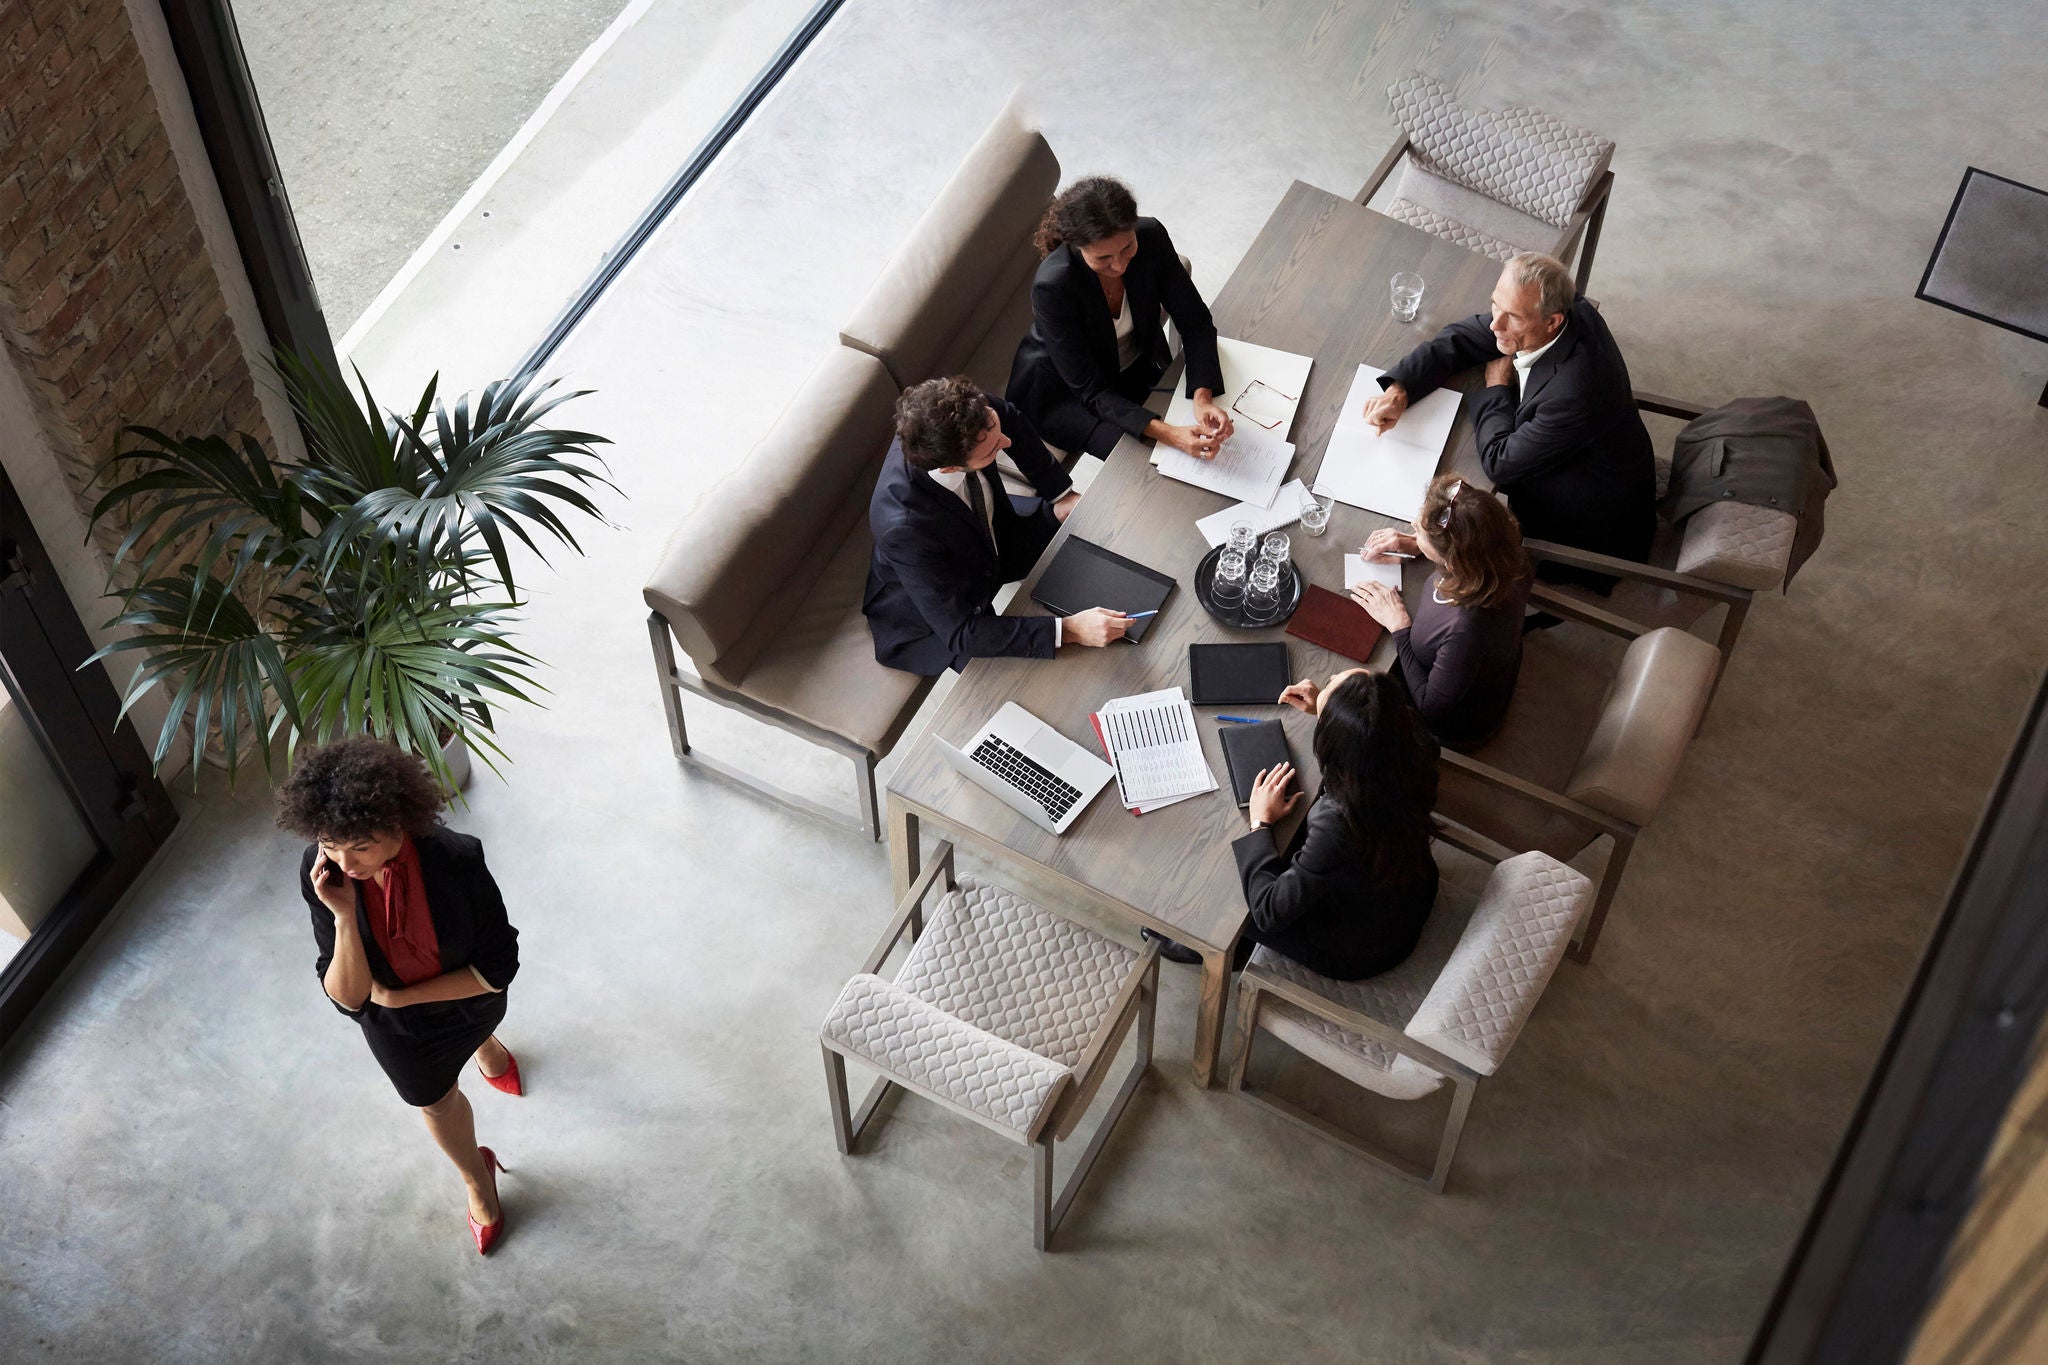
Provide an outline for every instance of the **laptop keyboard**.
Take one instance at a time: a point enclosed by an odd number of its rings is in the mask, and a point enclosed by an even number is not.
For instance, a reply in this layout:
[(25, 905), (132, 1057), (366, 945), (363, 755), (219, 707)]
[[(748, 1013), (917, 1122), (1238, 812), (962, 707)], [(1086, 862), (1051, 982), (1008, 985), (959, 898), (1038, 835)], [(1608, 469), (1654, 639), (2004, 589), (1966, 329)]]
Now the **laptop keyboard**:
[(1081, 791), (997, 736), (988, 736), (974, 750), (969, 757), (1042, 806), (1056, 824), (1080, 798)]

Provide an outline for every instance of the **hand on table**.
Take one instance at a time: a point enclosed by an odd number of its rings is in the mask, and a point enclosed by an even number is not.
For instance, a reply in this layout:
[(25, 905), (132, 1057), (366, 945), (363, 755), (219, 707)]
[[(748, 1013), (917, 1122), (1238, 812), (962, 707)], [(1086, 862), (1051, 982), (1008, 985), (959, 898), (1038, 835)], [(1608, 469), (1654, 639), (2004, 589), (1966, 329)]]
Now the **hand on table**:
[(1375, 580), (1366, 582), (1350, 589), (1349, 595), (1388, 631), (1396, 631), (1410, 627), (1411, 619), (1399, 594), (1387, 584)]
[(1218, 443), (1228, 439), (1234, 434), (1234, 423), (1228, 412), (1216, 403), (1207, 389), (1197, 391), (1193, 400), (1195, 427), (1207, 433)]
[(1248, 817), (1253, 824), (1271, 825), (1292, 813), (1303, 799), (1304, 793), (1297, 791), (1290, 796), (1285, 794), (1295, 775), (1293, 764), (1284, 762), (1274, 767), (1261, 771), (1255, 779), (1248, 801)]
[(1058, 521), (1063, 523), (1069, 516), (1080, 500), (1081, 494), (1077, 491), (1071, 491), (1056, 500), (1052, 505), (1052, 511)]
[(1383, 527), (1372, 532), (1360, 552), (1367, 562), (1391, 562), (1398, 556), (1404, 555), (1412, 557), (1419, 553), (1414, 537), (1396, 529)]
[(1516, 383), (1515, 370), (1512, 357), (1500, 356), (1488, 362), (1484, 372), (1484, 381), (1489, 386), (1505, 386), (1514, 387)]
[(1409, 402), (1408, 394), (1404, 386), (1397, 382), (1390, 385), (1378, 396), (1369, 400), (1362, 410), (1363, 418), (1378, 432), (1383, 433), (1394, 425), (1405, 412)]
[(1062, 638), (1064, 642), (1094, 647), (1101, 647), (1123, 637), (1129, 627), (1129, 618), (1123, 613), (1098, 607), (1064, 618), (1062, 625)]
[(1198, 458), (1213, 459), (1221, 437), (1198, 426), (1180, 426), (1161, 422), (1164, 432), (1161, 438), (1174, 447)]
[(1278, 703), (1312, 715), (1317, 714), (1320, 688), (1312, 679), (1305, 678), (1287, 687), (1279, 696)]

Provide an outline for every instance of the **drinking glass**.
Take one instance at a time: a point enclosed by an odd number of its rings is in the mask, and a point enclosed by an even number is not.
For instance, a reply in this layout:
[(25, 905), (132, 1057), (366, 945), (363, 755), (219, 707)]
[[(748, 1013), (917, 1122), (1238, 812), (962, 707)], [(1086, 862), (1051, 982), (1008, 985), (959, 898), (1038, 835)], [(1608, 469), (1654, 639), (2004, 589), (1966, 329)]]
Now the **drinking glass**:
[(1245, 556), (1227, 549), (1219, 558), (1211, 584), (1211, 596), (1217, 607), (1232, 612), (1242, 606), (1246, 594), (1247, 568)]
[(1281, 594), (1278, 565), (1262, 562), (1253, 569), (1249, 578), (1244, 601), (1243, 618), (1246, 623), (1255, 625), (1269, 623), (1277, 617), (1281, 603)]
[(1286, 533), (1279, 531), (1272, 531), (1265, 536), (1261, 546), (1260, 559), (1278, 566), (1287, 563), (1291, 546), (1290, 540)]
[(1230, 525), (1227, 535), (1227, 547), (1248, 560), (1252, 557), (1259, 538), (1252, 522), (1240, 519)]
[(1300, 523), (1305, 533), (1312, 537), (1320, 537), (1326, 532), (1333, 507), (1319, 500), (1312, 492), (1304, 496), (1301, 507)]
[(1425, 287), (1425, 282), (1422, 277), (1411, 272), (1400, 272), (1393, 275), (1390, 282), (1391, 290), (1392, 316), (1398, 321), (1408, 324), (1416, 318)]

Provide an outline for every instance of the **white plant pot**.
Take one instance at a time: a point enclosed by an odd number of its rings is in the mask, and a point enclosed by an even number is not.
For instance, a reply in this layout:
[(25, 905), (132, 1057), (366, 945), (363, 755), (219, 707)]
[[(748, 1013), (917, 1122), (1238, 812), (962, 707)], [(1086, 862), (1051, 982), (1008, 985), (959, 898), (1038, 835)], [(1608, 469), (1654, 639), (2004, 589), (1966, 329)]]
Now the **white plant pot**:
[(471, 756), (462, 735), (458, 732), (442, 745), (441, 756), (452, 781), (452, 790), (456, 792), (464, 791), (469, 787), (472, 776)]

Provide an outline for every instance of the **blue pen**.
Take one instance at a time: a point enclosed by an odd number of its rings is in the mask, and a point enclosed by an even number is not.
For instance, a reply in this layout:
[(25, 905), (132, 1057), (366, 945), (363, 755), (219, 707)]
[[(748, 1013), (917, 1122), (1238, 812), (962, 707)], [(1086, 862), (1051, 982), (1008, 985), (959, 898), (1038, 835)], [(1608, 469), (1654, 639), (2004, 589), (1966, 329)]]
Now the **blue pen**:
[(1149, 618), (1158, 615), (1158, 610), (1153, 610), (1136, 613), (1127, 614), (1126, 620), (1137, 620)]
[(1260, 723), (1254, 718), (1249, 718), (1231, 715), (1219, 715), (1215, 718), (1220, 721), (1235, 723)]

